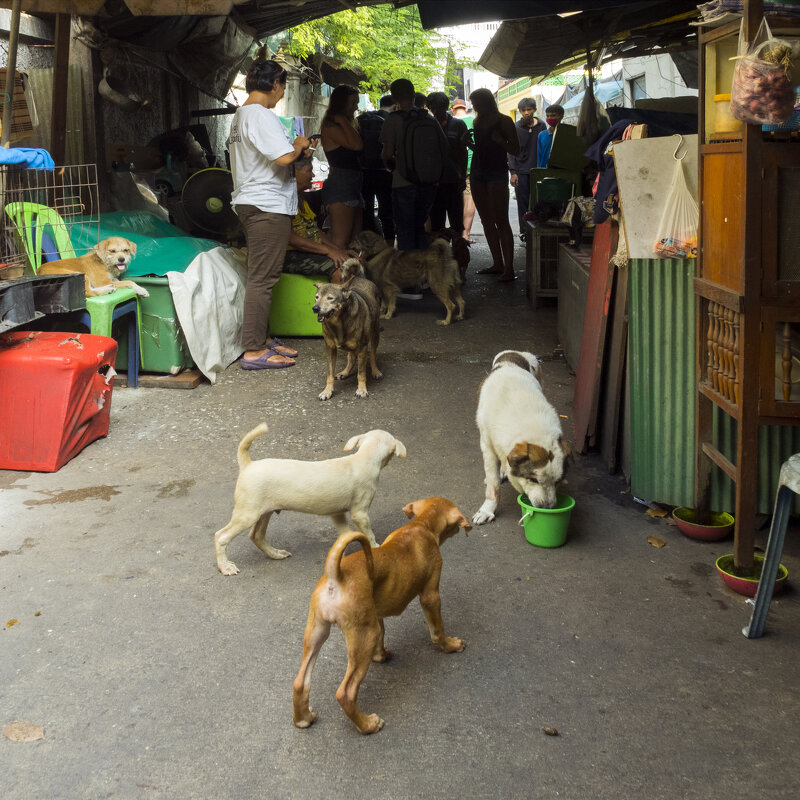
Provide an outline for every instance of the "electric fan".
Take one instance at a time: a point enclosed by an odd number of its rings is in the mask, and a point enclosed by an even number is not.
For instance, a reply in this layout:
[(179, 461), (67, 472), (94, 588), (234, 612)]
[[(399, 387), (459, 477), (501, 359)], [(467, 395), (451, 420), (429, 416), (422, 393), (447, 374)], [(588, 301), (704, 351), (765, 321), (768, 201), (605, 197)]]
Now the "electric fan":
[(233, 189), (233, 181), (231, 172), (221, 168), (207, 168), (194, 173), (185, 182), (182, 190), (181, 199), (184, 211), (192, 224), (203, 231), (213, 234), (215, 238), (227, 241), (239, 238), (241, 234), (240, 222), (231, 205), (231, 196)]

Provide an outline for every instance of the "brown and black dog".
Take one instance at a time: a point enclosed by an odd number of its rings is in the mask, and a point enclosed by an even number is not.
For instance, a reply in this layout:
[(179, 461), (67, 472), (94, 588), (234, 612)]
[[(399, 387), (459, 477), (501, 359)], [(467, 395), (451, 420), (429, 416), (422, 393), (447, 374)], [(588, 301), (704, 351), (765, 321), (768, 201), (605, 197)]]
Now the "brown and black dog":
[(357, 364), (358, 383), (356, 397), (363, 398), (368, 396), (366, 385), (366, 364), (369, 357), (372, 378), (378, 379), (382, 377), (377, 365), (376, 357), (380, 334), (380, 293), (372, 282), (361, 277), (351, 277), (342, 284), (324, 283), (316, 284), (315, 302), (312, 308), (322, 326), (327, 356), (328, 368), (325, 388), (319, 395), (319, 400), (329, 400), (334, 391), (334, 376), (338, 346), (347, 351), (347, 362), (344, 370), (335, 376), (338, 381), (349, 377)]
[[(463, 640), (445, 635), (441, 614), (439, 585), (442, 567), (441, 544), (463, 528), (467, 533), (472, 525), (451, 501), (441, 497), (432, 497), (407, 504), (403, 510), (412, 521), (391, 533), (380, 547), (372, 549), (366, 535), (356, 532), (343, 533), (328, 552), (325, 570), (312, 595), (305, 633), (301, 667), (293, 684), (294, 724), (301, 728), (309, 727), (318, 717), (309, 704), (311, 676), (315, 661), (334, 623), (341, 628), (346, 640), (348, 663), (346, 674), (336, 693), (337, 701), (362, 734), (378, 733), (385, 722), (375, 714), (364, 714), (357, 705), (358, 691), (372, 661), (383, 662), (391, 656), (384, 646), (384, 617), (400, 615), (414, 597), (419, 596), (432, 639), (444, 652), (460, 652), (467, 646)], [(363, 550), (343, 557), (345, 549), (352, 542), (358, 542)]]
[(462, 234), (451, 228), (439, 229), (441, 230), (432, 231), (429, 235), (431, 242), (437, 238), (441, 238), (450, 243), (453, 258), (457, 263), (462, 284), (466, 281), (466, 277), (467, 269), (471, 259), (470, 246), (469, 241), (463, 238)]
[(443, 239), (435, 239), (427, 250), (405, 251), (396, 251), (379, 235), (371, 231), (362, 231), (351, 241), (350, 248), (361, 254), (368, 277), (379, 287), (383, 309), (382, 319), (391, 319), (395, 312), (397, 294), (404, 289), (427, 282), (434, 294), (446, 308), (446, 317), (436, 321), (441, 325), (448, 325), (454, 320), (464, 319), (465, 303), (460, 290), (461, 281), (457, 262), (453, 259), (450, 246)]

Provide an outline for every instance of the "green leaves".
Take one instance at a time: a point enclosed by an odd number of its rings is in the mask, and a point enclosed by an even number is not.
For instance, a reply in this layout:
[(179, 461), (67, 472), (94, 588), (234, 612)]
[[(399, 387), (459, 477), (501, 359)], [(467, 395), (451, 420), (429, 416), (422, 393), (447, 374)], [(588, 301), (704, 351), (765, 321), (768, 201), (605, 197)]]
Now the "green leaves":
[(449, 43), (435, 32), (422, 29), (416, 6), (397, 8), (386, 6), (361, 7), (354, 11), (348, 10), (296, 26), (288, 31), (287, 51), (299, 57), (308, 57), (319, 51), (340, 60), (345, 68), (361, 70), (366, 76), (359, 88), (375, 102), (387, 92), (392, 81), (401, 77), (410, 79), (418, 91), (430, 92), (436, 82), (450, 83), (454, 76), (450, 73), (461, 64), (453, 54)]

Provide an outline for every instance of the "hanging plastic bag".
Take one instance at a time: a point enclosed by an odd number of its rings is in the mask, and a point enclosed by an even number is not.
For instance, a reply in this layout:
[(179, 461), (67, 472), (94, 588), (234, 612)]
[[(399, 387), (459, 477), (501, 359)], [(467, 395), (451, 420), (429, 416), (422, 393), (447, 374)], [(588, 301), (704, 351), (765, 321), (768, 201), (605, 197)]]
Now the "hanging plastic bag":
[(766, 19), (762, 19), (756, 38), (749, 46), (744, 37), (744, 19), (740, 28), (739, 43), (739, 56), (733, 57), (736, 61), (731, 92), (731, 112), (734, 118), (750, 124), (780, 125), (787, 121), (794, 109), (794, 91), (787, 74), (791, 67), (795, 48), (791, 42), (773, 37)]
[(683, 167), (683, 157), (677, 158), (677, 149), (673, 157), (676, 161), (670, 188), (660, 222), (654, 248), (656, 255), (661, 258), (697, 258), (697, 233), (699, 218), (698, 206), (687, 185)]

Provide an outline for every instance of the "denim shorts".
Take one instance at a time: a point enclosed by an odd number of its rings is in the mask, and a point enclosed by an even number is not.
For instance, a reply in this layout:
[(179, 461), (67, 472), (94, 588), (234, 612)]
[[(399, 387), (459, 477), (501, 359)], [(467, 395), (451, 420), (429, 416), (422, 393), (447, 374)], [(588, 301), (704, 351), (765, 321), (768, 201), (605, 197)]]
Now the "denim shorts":
[(322, 187), (322, 202), (326, 205), (338, 203), (353, 207), (363, 207), (364, 203), (362, 195), (362, 171), (343, 168), (331, 167), (329, 175)]

